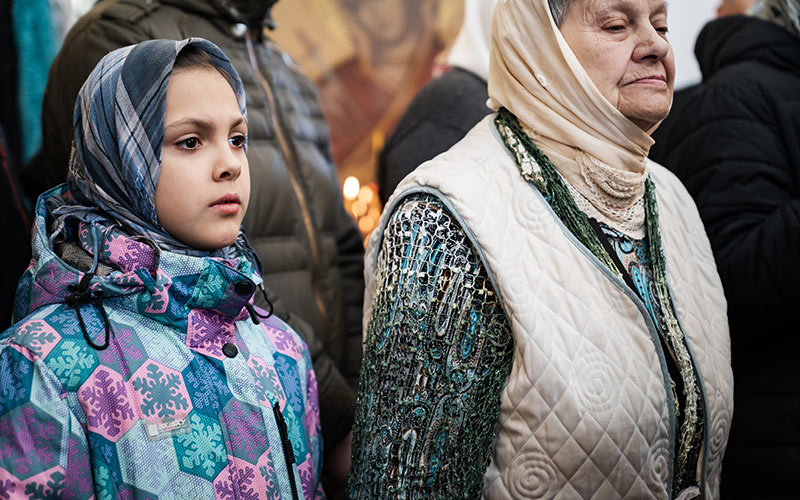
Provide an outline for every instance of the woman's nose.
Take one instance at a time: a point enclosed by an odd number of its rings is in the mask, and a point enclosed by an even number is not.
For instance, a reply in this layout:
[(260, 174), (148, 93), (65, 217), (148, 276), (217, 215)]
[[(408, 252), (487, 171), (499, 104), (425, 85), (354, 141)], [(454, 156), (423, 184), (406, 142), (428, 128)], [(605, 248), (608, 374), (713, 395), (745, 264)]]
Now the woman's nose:
[(216, 160), (215, 171), (215, 180), (234, 180), (239, 177), (242, 169), (242, 161), (238, 149), (232, 148), (228, 142), (226, 141), (224, 146), (220, 148), (220, 152)]
[(669, 42), (661, 32), (657, 31), (654, 27), (650, 26), (642, 28), (639, 34), (639, 41), (633, 55), (635, 60), (644, 60), (650, 58), (654, 60), (660, 60), (665, 58), (668, 54), (671, 47)]

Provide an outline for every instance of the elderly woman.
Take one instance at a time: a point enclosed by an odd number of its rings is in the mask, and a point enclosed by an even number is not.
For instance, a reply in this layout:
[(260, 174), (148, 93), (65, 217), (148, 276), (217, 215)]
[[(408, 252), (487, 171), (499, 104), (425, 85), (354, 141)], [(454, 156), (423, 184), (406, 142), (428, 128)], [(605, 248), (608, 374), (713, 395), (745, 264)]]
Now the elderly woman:
[(353, 498), (631, 498), (716, 498), (732, 409), (732, 381), (726, 305), (707, 238), (692, 200), (674, 176), (646, 159), (653, 131), (670, 110), (674, 60), (667, 38), (667, 14), (664, 0), (504, 0), (495, 8), (489, 85), (490, 105), (499, 112), (484, 119), (460, 142), (404, 179), (391, 199), (367, 253), (366, 350), (354, 430), (350, 493)]

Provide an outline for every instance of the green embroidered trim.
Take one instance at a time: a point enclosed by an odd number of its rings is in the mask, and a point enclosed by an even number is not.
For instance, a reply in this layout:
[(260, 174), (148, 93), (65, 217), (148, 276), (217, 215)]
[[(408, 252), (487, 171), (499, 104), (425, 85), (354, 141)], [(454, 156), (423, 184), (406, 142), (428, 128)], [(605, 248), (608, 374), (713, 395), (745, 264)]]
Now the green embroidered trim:
[[(645, 183), (644, 202), (648, 251), (651, 257), (653, 278), (656, 287), (658, 304), (663, 316), (665, 343), (669, 349), (665, 349), (665, 356), (671, 356), (677, 366), (684, 384), (684, 415), (680, 426), (675, 461), (675, 473), (673, 483), (673, 494), (677, 494), (683, 488), (697, 484), (696, 467), (704, 436), (704, 412), (699, 384), (693, 361), (685, 342), (685, 336), (677, 320), (667, 282), (666, 265), (658, 223), (658, 214), (654, 186), (649, 176)], [(524, 131), (516, 117), (505, 108), (501, 108), (495, 119), (496, 126), (507, 147), (515, 157), (521, 175), (541, 192), (564, 225), (610, 270), (622, 279), (622, 274), (590, 226), (588, 218), (577, 206), (563, 179), (547, 156), (538, 148)], [(677, 396), (674, 400), (676, 417), (681, 413)]]
[(515, 116), (503, 107), (495, 117), (495, 123), (508, 148), (514, 155), (523, 178), (534, 185), (544, 196), (558, 217), (573, 234), (610, 270), (622, 279), (622, 270), (618, 269), (610, 255), (606, 251), (589, 223), (588, 216), (577, 207), (568, 188), (556, 168), (545, 154), (536, 147), (524, 131)]

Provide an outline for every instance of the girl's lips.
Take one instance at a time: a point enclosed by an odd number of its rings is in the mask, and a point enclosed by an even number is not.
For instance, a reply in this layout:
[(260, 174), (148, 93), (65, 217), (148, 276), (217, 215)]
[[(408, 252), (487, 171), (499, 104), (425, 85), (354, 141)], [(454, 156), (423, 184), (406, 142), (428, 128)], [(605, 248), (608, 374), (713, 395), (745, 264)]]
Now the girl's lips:
[(238, 194), (230, 193), (223, 196), (211, 203), (211, 206), (222, 204), (227, 204), (231, 203), (240, 204), (240, 198)]
[(214, 210), (224, 214), (234, 214), (238, 212), (240, 208), (240, 203), (236, 202), (230, 202), (226, 203), (218, 203), (211, 206)]
[(224, 214), (235, 214), (240, 208), (241, 204), (239, 196), (236, 194), (228, 194), (211, 203), (210, 207), (215, 210)]

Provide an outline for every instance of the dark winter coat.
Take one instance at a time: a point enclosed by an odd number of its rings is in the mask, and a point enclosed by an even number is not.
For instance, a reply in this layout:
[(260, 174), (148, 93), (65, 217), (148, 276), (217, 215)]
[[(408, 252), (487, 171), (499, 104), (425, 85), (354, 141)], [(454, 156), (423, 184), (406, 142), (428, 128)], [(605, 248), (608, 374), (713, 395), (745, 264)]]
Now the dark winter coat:
[(464, 69), (456, 67), (425, 85), (414, 98), (380, 154), (378, 172), (379, 193), (382, 203), (386, 203), (388, 198), (402, 179), (422, 163), (447, 150), (458, 141), (482, 118), (492, 111), (485, 106), (488, 98), (487, 82), (478, 76)]
[[(155, 38), (182, 39), (191, 36), (206, 38), (222, 48), (243, 80), (247, 98), (249, 145), (248, 153), (252, 186), (250, 206), (243, 225), (248, 238), (262, 261), (264, 284), (292, 313), (279, 312), (308, 342), (320, 386), (323, 433), (329, 451), (351, 427), (355, 394), (345, 381), (355, 384), (360, 366), (361, 346), (361, 312), (363, 297), (363, 248), (361, 236), (344, 208), (339, 181), (330, 157), (328, 131), (313, 84), (301, 74), (289, 57), (264, 35), (263, 20), (248, 27), (229, 2), (198, 0), (102, 0), (69, 31), (61, 51), (52, 66), (43, 105), (43, 163), (33, 174), (44, 182), (40, 189), (64, 181), (72, 131), (73, 107), (78, 90), (99, 59), (112, 49)], [(271, 0), (250, 3), (251, 10), (265, 12)], [(318, 342), (323, 342), (327, 356)]]
[(668, 119), (670, 143), (661, 161), (681, 178), (696, 202), (707, 229), (728, 300), (735, 386), (735, 411), (723, 471), (722, 498), (797, 498), (797, 470), (800, 465), (800, 370), (797, 365), (800, 343), (797, 308), (800, 303), (800, 148), (800, 40), (776, 25), (750, 17), (731, 17), (712, 21), (702, 30), (695, 49), (703, 74), (703, 85), (693, 93), (683, 112)]

